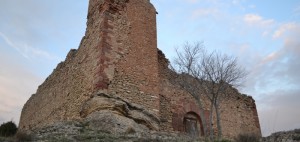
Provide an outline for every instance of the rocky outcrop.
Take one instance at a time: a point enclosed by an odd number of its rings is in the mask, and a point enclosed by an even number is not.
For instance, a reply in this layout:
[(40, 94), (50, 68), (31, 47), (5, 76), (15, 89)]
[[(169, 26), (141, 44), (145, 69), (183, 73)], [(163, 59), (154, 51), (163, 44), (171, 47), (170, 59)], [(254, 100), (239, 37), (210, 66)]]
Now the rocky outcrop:
[(264, 137), (262, 140), (262, 142), (300, 142), (300, 129), (296, 129), (292, 131), (282, 132), (278, 132), (274, 133), (271, 135), (267, 137)]
[(111, 133), (123, 133), (129, 130), (141, 132), (151, 130), (155, 130), (155, 131), (159, 130), (159, 119), (153, 114), (142, 107), (136, 104), (131, 103), (118, 97), (112, 95), (108, 95), (103, 93), (98, 93), (85, 103), (84, 104), (80, 113), (81, 117), (85, 118), (83, 121), (90, 124), (91, 129), (108, 131)]

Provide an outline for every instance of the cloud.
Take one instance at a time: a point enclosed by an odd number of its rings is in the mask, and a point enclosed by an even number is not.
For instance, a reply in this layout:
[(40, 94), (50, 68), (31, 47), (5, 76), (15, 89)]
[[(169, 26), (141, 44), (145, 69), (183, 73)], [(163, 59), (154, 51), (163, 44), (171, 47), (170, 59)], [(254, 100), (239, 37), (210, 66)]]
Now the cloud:
[(292, 30), (297, 29), (300, 27), (295, 23), (286, 23), (288, 24), (284, 24), (279, 27), (273, 34), (273, 37), (274, 39), (282, 37), (284, 34)]
[[(0, 22), (0, 31), (2, 35), (0, 38), (6, 37), (14, 48), (26, 58), (37, 57), (44, 57), (48, 60), (59, 60), (56, 58), (62, 59), (62, 57), (55, 57), (54, 54), (57, 56), (64, 56), (70, 48), (77, 48), (84, 33), (85, 29), (86, 21), (85, 22), (88, 1), (74, 2), (70, 0), (60, 1), (58, 0), (46, 1), (26, 0), (28, 1), (18, 0), (2, 0), (0, 6), (0, 18), (2, 22)], [(82, 27), (84, 28), (77, 28)]]
[(288, 23), (280, 26), (276, 31), (278, 40), (282, 40), (283, 44), (280, 48), (263, 57), (263, 56), (260, 57), (260, 61), (252, 68), (252, 72), (250, 75), (247, 86), (247, 92), (254, 95), (257, 101), (258, 108), (259, 114), (262, 130), (264, 136), (268, 135), (273, 132), (292, 129), (300, 127), (300, 113), (297, 108), (300, 108), (300, 88), (299, 90), (300, 82), (300, 76), (299, 72), (300, 68), (300, 42), (298, 39), (300, 35), (300, 23)]
[(17, 51), (24, 57), (28, 59), (36, 57), (41, 57), (49, 59), (57, 59), (57, 57), (51, 55), (47, 52), (42, 50), (41, 49), (32, 47), (25, 43), (20, 43), (10, 40), (7, 36), (0, 32), (0, 36), (6, 43), (8, 45), (13, 48)]
[(37, 88), (38, 84), (42, 83), (42, 79), (31, 72), (24, 66), (19, 63), (18, 63), (11, 57), (7, 55), (2, 55), (0, 58), (1, 60), (10, 61), (8, 62), (0, 62), (0, 66), (3, 67), (0, 71), (0, 123), (4, 121), (14, 120), (17, 124), (18, 123), (20, 115), (21, 110), (26, 101), (30, 96), (30, 95), (34, 93)]
[(194, 16), (192, 17), (196, 17), (209, 16), (217, 16), (219, 14), (219, 10), (215, 8), (201, 8), (196, 10), (195, 10), (192, 15)]
[(298, 5), (293, 11), (296, 16), (300, 16), (300, 5)]
[(86, 19), (87, 5), (88, 1), (73, 2), (72, 0), (59, 1), (59, 0), (46, 1), (26, 0), (28, 1), (20, 0), (2, 0), (0, 6), (0, 67), (0, 123), (4, 121), (8, 121), (12, 119), (17, 122), (19, 120), (21, 109), (26, 101), (36, 90), (38, 86), (43, 80), (53, 69), (59, 61), (63, 59), (70, 48), (77, 48), (81, 38), (84, 34)]
[(236, 4), (235, 5), (240, 3), (240, 0), (232, 0), (232, 4)]
[(196, 3), (200, 0), (186, 0), (187, 2), (192, 3)]
[(265, 19), (258, 15), (252, 14), (248, 14), (243, 17), (243, 21), (249, 25), (248, 29), (259, 29), (259, 31), (270, 32), (262, 39), (263, 44), (254, 44), (250, 41), (246, 39), (245, 35), (246, 42), (239, 43), (236, 41), (229, 46), (233, 49), (232, 50), (240, 59), (242, 65), (246, 66), (250, 73), (246, 80), (245, 87), (242, 92), (253, 96), (257, 103), (261, 127), (263, 135), (266, 136), (276, 131), (289, 130), (300, 127), (300, 113), (297, 108), (300, 108), (300, 76), (299, 72), (300, 68), (300, 23), (294, 22), (282, 23), (272, 20)]
[[(255, 71), (254, 72), (253, 77), (257, 91), (260, 92), (273, 90), (277, 88), (288, 90), (300, 86), (300, 76), (298, 72), (300, 69), (300, 43), (296, 37), (289, 36), (284, 39), (284, 43), (282, 47), (276, 51), (272, 52), (266, 56), (261, 58), (261, 61), (257, 63), (256, 67), (254, 67)], [(300, 36), (300, 31), (299, 34)]]
[(252, 9), (256, 8), (256, 5), (250, 4), (252, 5), (247, 6)]
[(248, 14), (244, 15), (243, 19), (245, 23), (251, 26), (266, 27), (267, 27), (273, 24), (274, 22), (274, 20), (272, 19), (265, 19), (259, 15), (255, 14)]

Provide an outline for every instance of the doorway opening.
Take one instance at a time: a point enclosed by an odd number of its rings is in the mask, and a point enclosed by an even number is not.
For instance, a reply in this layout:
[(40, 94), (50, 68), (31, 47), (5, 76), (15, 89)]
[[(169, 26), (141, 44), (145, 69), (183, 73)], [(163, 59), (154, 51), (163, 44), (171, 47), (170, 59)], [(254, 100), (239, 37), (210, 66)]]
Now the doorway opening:
[(185, 132), (192, 137), (199, 137), (200, 135), (200, 131), (202, 136), (203, 134), (202, 129), (203, 129), (201, 124), (200, 117), (194, 112), (189, 112), (187, 113), (186, 113), (183, 120), (184, 128)]

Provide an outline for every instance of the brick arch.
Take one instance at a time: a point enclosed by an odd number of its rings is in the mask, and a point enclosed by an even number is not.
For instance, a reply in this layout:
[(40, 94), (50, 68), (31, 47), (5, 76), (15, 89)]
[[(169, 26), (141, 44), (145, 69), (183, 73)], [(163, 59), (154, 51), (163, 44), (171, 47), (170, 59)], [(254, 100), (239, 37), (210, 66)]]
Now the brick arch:
[(192, 136), (199, 136), (199, 133), (202, 137), (204, 135), (204, 131), (203, 126), (201, 119), (201, 117), (195, 112), (191, 111), (185, 114), (183, 119), (184, 131), (185, 132), (189, 134), (192, 134), (189, 131), (190, 131), (189, 128), (190, 130), (189, 126), (190, 127), (187, 121), (190, 120), (195, 120), (195, 125), (196, 130), (194, 130), (198, 133), (195, 135), (193, 133)]
[[(200, 132), (199, 132), (202, 137), (204, 134), (202, 120), (201, 122), (202, 118), (200, 116), (200, 110), (198, 106), (196, 105), (195, 101), (181, 100), (180, 99), (177, 103), (172, 105), (173, 107), (172, 123), (173, 129), (174, 131), (185, 132), (186, 132), (185, 127), (184, 121), (185, 117), (189, 114), (193, 114), (197, 119), (197, 120), (199, 123)], [(205, 118), (204, 118), (205, 120), (207, 119)]]

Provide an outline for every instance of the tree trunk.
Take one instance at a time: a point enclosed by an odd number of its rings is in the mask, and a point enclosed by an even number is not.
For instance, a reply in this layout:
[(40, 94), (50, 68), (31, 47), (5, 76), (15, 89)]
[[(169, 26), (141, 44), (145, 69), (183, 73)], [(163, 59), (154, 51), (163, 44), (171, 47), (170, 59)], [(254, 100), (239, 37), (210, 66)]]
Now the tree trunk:
[(203, 131), (205, 139), (206, 139), (207, 135), (207, 128), (206, 119), (204, 113), (203, 107), (201, 102), (200, 99), (197, 99), (197, 102), (199, 106), (200, 111), (201, 123), (202, 123), (203, 129), (204, 133)]
[(216, 99), (215, 104), (215, 108), (217, 120), (218, 135), (218, 141), (222, 139), (222, 133), (221, 120), (220, 122), (221, 117), (220, 114), (221, 116), (219, 109), (219, 103)]
[(210, 136), (210, 140), (213, 141), (214, 141), (214, 137), (213, 126), (213, 109), (214, 105), (212, 101), (211, 103), (211, 107), (210, 112), (209, 122)]

